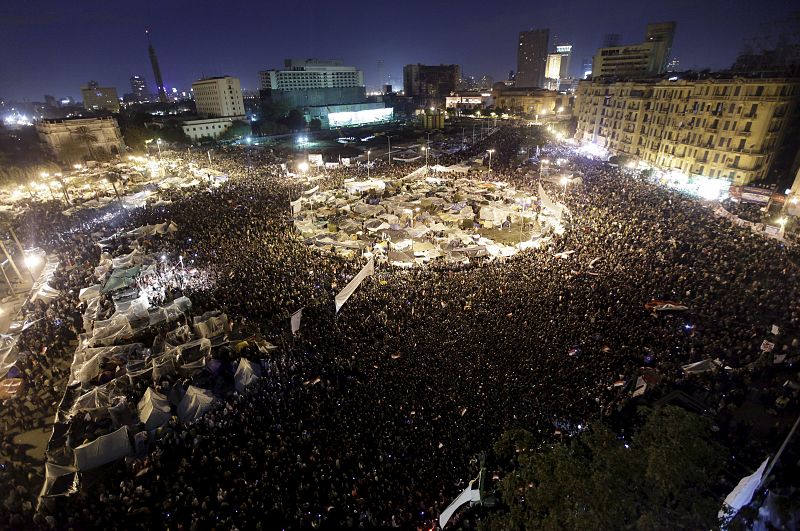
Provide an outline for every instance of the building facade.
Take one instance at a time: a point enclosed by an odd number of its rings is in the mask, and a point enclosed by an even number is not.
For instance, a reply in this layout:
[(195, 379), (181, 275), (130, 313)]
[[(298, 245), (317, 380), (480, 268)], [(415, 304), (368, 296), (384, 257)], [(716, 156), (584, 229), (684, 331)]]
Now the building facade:
[(457, 91), (458, 85), (461, 78), (461, 69), (459, 65), (452, 64), (448, 65), (432, 65), (410, 64), (405, 66), (403, 70), (404, 80), (404, 90), (405, 96), (411, 97), (418, 106), (429, 108), (440, 108), (444, 106), (447, 96)]
[(193, 142), (203, 139), (217, 139), (236, 122), (241, 120), (237, 117), (217, 117), (215, 118), (208, 118), (193, 120), (184, 120), (181, 125), (183, 131), (189, 139)]
[(577, 140), (594, 143), (615, 153), (634, 156), (652, 165), (693, 175), (727, 179), (737, 186), (763, 180), (770, 175), (777, 151), (785, 140), (788, 124), (797, 117), (800, 94), (800, 80), (783, 78), (765, 79), (728, 76), (724, 78), (634, 80), (617, 82), (598, 78), (581, 81), (576, 93)]
[(93, 160), (101, 156), (113, 156), (122, 153), (124, 145), (121, 133), (115, 118), (108, 116), (104, 117), (41, 120), (35, 125), (39, 138), (60, 161), (70, 157), (89, 160)]
[(107, 111), (115, 113), (119, 112), (120, 104), (116, 88), (112, 87), (102, 87), (95, 81), (89, 81), (86, 86), (81, 88), (81, 92), (83, 100), (84, 108), (90, 111)]
[(647, 77), (659, 75), (665, 72), (669, 60), (676, 26), (674, 22), (648, 24), (645, 41), (639, 44), (621, 45), (600, 48), (594, 56), (592, 67), (592, 77), (611, 76), (630, 78), (635, 77)]
[(503, 111), (507, 110), (516, 114), (523, 114), (540, 119), (564, 117), (569, 116), (572, 111), (572, 98), (556, 91), (540, 89), (513, 87), (497, 87), (493, 92), (496, 110)]
[(192, 88), (197, 114), (209, 117), (243, 117), (245, 113), (244, 103), (239, 78), (223, 76), (203, 79), (193, 83)]
[(359, 70), (352, 66), (345, 66), (341, 61), (312, 59), (285, 59), (283, 70), (267, 70), (259, 72), (260, 80), (260, 97), (263, 102), (292, 108), (318, 106), (355, 104), (366, 102), (366, 90), (363, 71)]
[(333, 60), (305, 59), (287, 59), (283, 62), (286, 67), (282, 70), (267, 70), (259, 72), (261, 89), (282, 90), (299, 90), (354, 87), (365, 87), (363, 71), (359, 70), (352, 66), (345, 66), (341, 61)]
[(536, 29), (528, 31), (521, 31), (519, 35), (517, 65), (517, 69), (515, 81), (516, 86), (524, 88), (543, 88), (545, 83), (545, 74), (549, 49), (549, 29)]
[(446, 97), (445, 104), (445, 108), (450, 109), (454, 109), (457, 111), (471, 111), (477, 109), (485, 109), (493, 106), (494, 100), (492, 93), (488, 92), (466, 91), (461, 91)]
[(135, 75), (130, 78), (131, 96), (133, 96), (133, 101), (142, 102), (149, 101), (149, 93), (146, 81), (143, 76)]

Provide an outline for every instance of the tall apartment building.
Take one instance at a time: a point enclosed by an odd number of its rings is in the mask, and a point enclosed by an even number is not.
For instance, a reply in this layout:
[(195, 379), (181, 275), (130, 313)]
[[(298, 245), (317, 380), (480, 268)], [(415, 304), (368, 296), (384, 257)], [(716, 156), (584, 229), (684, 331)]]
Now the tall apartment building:
[(461, 69), (459, 65), (452, 64), (448, 65), (432, 65), (410, 64), (404, 66), (403, 72), (404, 78), (404, 89), (406, 97), (411, 97), (417, 106), (441, 108), (445, 106), (446, 97), (458, 90), (458, 85), (461, 78)]
[(592, 73), (593, 77), (606, 76), (629, 77), (649, 77), (665, 73), (670, 54), (676, 26), (674, 22), (648, 24), (645, 41), (639, 44), (621, 45), (600, 48), (595, 55), (593, 61)]
[(146, 81), (143, 76), (135, 75), (130, 78), (131, 94), (133, 97), (133, 101), (141, 102), (148, 101), (150, 96)]
[(337, 60), (301, 59), (286, 59), (282, 70), (275, 69), (259, 71), (261, 100), (285, 105), (290, 108), (312, 106), (350, 104), (364, 102), (367, 98), (363, 71), (359, 70), (352, 66), (347, 66)]
[(221, 117), (244, 116), (245, 114), (243, 98), (239, 78), (223, 76), (221, 77), (213, 77), (199, 80), (192, 83), (192, 89), (198, 114), (211, 117)]
[(545, 74), (549, 49), (549, 29), (537, 29), (528, 31), (521, 31), (519, 35), (516, 81), (516, 86), (526, 88), (545, 87)]
[(632, 155), (655, 166), (679, 170), (686, 174), (728, 179), (734, 184), (741, 185), (765, 179), (780, 168), (775, 168), (776, 156), (787, 138), (788, 125), (798, 116), (800, 95), (800, 80), (785, 78), (718, 77), (710, 78), (669, 80), (659, 79), (619, 81), (597, 78), (581, 81), (576, 93), (577, 140), (595, 143), (615, 153)]
[(112, 87), (100, 87), (96, 81), (89, 81), (86, 86), (81, 88), (81, 93), (85, 109), (92, 111), (104, 110), (116, 113), (119, 112), (120, 106), (119, 99), (117, 93), (116, 88)]
[(555, 53), (548, 54), (545, 75), (546, 79), (545, 84), (545, 88), (552, 90), (560, 90), (561, 80), (566, 80), (570, 77), (569, 72), (572, 46), (568, 44), (563, 44), (555, 46)]

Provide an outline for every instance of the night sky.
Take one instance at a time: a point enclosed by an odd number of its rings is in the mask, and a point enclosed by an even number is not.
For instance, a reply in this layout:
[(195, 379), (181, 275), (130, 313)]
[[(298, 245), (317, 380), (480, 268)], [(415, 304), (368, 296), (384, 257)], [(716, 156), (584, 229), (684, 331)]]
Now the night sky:
[(409, 63), (458, 63), (466, 75), (490, 74), (497, 80), (504, 79), (510, 69), (516, 69), (516, 44), (519, 30), (549, 26), (552, 36), (573, 44), (572, 74), (579, 76), (584, 58), (592, 56), (606, 33), (622, 33), (622, 43), (642, 42), (647, 21), (675, 20), (678, 26), (672, 55), (680, 59), (682, 68), (727, 68), (749, 38), (771, 32), (772, 24), (788, 14), (793, 2), (782, 0), (680, 0), (652, 2), (645, 0), (565, 0), (541, 2), (530, 0), (408, 0), (396, 3), (389, 0), (261, 0), (255, 1), (151, 0), (3, 0), (0, 4), (0, 96), (4, 99), (42, 101), (44, 94), (79, 98), (79, 88), (90, 79), (116, 87), (120, 95), (130, 91), (128, 79), (135, 74), (144, 75), (152, 89), (153, 83), (144, 29), (149, 27), (167, 86), (188, 90), (192, 81), (203, 76), (228, 74), (241, 78), (243, 88), (256, 89), (258, 70), (280, 67), (286, 57), (336, 58), (364, 70), (368, 88), (377, 83), (377, 60), (382, 59), (395, 87), (402, 84), (402, 65)]

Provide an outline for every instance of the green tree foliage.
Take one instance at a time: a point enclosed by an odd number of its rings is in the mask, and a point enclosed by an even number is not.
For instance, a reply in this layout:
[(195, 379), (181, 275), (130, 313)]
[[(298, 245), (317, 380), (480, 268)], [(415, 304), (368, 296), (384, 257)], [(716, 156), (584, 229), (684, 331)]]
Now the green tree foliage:
[(292, 109), (286, 118), (286, 124), (290, 131), (294, 132), (298, 131), (302, 131), (305, 127), (305, 121), (302, 114), (298, 109)]
[(309, 121), (309, 129), (312, 131), (320, 131), (322, 125), (321, 120), (317, 118), (314, 118)]
[(501, 482), (501, 497), (510, 510), (492, 516), (486, 523), (487, 529), (581, 529), (604, 530), (635, 529), (647, 530), (674, 529), (708, 529), (716, 526), (720, 500), (711, 490), (726, 460), (726, 450), (711, 440), (709, 421), (679, 408), (669, 406), (649, 412), (642, 427), (630, 441), (620, 439), (602, 424), (598, 424), (566, 444), (559, 444), (541, 450), (533, 446), (534, 436), (522, 429), (505, 433), (495, 446), (497, 457), (510, 460), (516, 466)]
[(136, 152), (142, 153), (146, 151), (146, 141), (153, 139), (155, 134), (143, 126), (135, 125), (130, 125), (123, 131), (123, 136), (126, 146)]
[(252, 130), (249, 122), (243, 121), (236, 121), (219, 137), (224, 140), (231, 140), (236, 139), (252, 134)]

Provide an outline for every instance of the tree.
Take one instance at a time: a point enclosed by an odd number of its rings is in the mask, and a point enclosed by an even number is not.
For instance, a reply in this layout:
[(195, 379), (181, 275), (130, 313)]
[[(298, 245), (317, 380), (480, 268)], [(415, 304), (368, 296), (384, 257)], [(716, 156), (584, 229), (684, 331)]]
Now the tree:
[(617, 437), (603, 424), (594, 425), (567, 444), (560, 444), (544, 449), (531, 448), (533, 436), (524, 430), (506, 433), (495, 445), (497, 456), (506, 458), (510, 455), (516, 469), (502, 480), (500, 489), (503, 501), (509, 508), (508, 512), (493, 515), (485, 525), (490, 529), (643, 529), (710, 528), (716, 526), (720, 500), (711, 490), (726, 460), (726, 450), (711, 440), (709, 421), (677, 407), (667, 406), (649, 412), (643, 426), (629, 442)]
[(72, 133), (76, 139), (85, 145), (91, 158), (94, 160), (95, 156), (93, 148), (93, 143), (97, 142), (98, 140), (97, 136), (89, 129), (85, 126), (78, 126)]
[(322, 124), (320, 119), (318, 118), (314, 118), (309, 121), (309, 129), (312, 131), (320, 131), (321, 129)]
[(234, 121), (231, 126), (220, 135), (220, 140), (231, 140), (240, 138), (244, 136), (252, 134), (252, 130), (250, 126), (249, 122), (243, 121)]
[(137, 152), (144, 152), (146, 149), (146, 141), (153, 138), (153, 133), (143, 126), (129, 124), (124, 130), (123, 137), (126, 145), (133, 150)]
[(289, 113), (286, 120), (286, 124), (292, 132), (298, 131), (302, 131), (305, 126), (305, 121), (302, 114), (296, 109), (292, 109)]

